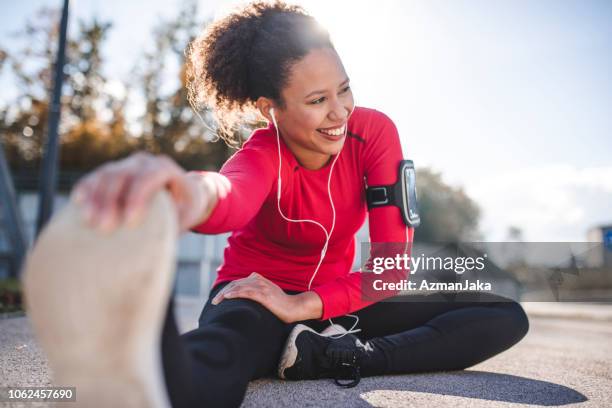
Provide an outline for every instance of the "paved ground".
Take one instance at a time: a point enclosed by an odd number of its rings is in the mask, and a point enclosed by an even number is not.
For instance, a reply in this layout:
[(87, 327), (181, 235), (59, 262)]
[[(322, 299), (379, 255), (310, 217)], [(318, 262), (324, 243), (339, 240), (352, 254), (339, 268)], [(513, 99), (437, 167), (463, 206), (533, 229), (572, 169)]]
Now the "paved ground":
[[(287, 383), (272, 379), (251, 382), (243, 407), (286, 407), (298, 406), (321, 407), (463, 407), (482, 406), (486, 407), (553, 406), (579, 406), (612, 407), (612, 341), (612, 305), (531, 304), (526, 307), (530, 315), (531, 331), (521, 343), (496, 357), (465, 371), (460, 372), (380, 377), (363, 379), (359, 386), (348, 390), (340, 389), (328, 380)], [(27, 317), (0, 320), (0, 386), (32, 385), (49, 385), (48, 368), (40, 351), (33, 339)], [(193, 326), (199, 310), (198, 302), (186, 300), (179, 303), (179, 325), (183, 331)]]

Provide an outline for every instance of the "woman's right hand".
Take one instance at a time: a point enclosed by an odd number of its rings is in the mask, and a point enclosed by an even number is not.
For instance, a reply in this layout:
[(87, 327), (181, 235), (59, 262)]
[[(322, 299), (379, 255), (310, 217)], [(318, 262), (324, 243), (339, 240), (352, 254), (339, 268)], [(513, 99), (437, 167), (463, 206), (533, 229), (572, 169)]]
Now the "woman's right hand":
[(86, 222), (92, 227), (108, 232), (125, 223), (132, 226), (138, 224), (155, 193), (163, 189), (168, 190), (176, 207), (180, 231), (186, 231), (204, 221), (208, 216), (216, 204), (217, 198), (207, 183), (203, 182), (204, 177), (196, 173), (187, 173), (168, 156), (155, 156), (149, 153), (139, 152), (121, 160), (105, 164), (91, 172), (77, 183), (72, 192), (71, 199), (80, 205)]

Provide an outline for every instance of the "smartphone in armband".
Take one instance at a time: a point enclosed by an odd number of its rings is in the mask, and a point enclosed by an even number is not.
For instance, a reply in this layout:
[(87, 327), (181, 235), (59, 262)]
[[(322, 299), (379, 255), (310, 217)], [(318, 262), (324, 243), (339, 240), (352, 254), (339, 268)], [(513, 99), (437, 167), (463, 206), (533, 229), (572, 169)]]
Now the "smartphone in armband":
[(400, 209), (404, 221), (407, 226), (415, 228), (419, 226), (420, 220), (416, 187), (416, 171), (412, 160), (402, 160), (399, 165), (398, 176), (396, 183), (391, 185), (381, 186), (368, 186), (366, 190), (366, 198), (369, 209), (379, 207), (393, 205)]

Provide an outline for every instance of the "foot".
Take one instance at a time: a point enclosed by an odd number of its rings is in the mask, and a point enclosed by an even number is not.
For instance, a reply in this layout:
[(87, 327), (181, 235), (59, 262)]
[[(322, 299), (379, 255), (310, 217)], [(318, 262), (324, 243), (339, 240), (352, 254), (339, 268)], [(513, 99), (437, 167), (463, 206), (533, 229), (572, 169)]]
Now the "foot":
[[(356, 336), (338, 328), (328, 327), (321, 335), (306, 325), (298, 324), (292, 331), (289, 336), (278, 367), (278, 374), (281, 379), (292, 380), (302, 380), (324, 378), (334, 378), (337, 385), (345, 387), (352, 387), (358, 384), (360, 380), (360, 362), (365, 357), (365, 353), (371, 349), (369, 343), (362, 343)], [(337, 338), (331, 337), (332, 335), (346, 333), (343, 337)], [(350, 382), (340, 382), (346, 379)]]
[(23, 277), (27, 311), (39, 343), (45, 352), (52, 370), (54, 386), (76, 386), (76, 406), (91, 407), (165, 408), (170, 407), (163, 376), (161, 357), (160, 335), (173, 284), (175, 246), (178, 234), (176, 211), (167, 193), (159, 193), (152, 202), (147, 215), (139, 225), (134, 227), (121, 226), (112, 233), (103, 233), (85, 226), (77, 205), (70, 203), (52, 219), (39, 238), (27, 259)]

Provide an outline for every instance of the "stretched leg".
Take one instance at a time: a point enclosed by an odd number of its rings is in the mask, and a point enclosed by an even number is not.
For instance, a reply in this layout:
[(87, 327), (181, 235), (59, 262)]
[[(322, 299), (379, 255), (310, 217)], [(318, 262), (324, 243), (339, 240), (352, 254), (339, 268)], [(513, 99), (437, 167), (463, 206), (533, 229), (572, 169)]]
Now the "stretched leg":
[(172, 299), (168, 306), (162, 334), (161, 349), (163, 369), (165, 382), (172, 408), (194, 407), (197, 406), (196, 388), (196, 383), (193, 377), (193, 366), (191, 357), (187, 348), (179, 334), (174, 313), (174, 303)]
[(222, 284), (214, 288), (203, 310), (199, 320), (199, 327), (179, 337), (174, 322), (167, 322), (162, 343), (166, 383), (168, 384), (169, 394), (174, 408), (195, 406), (218, 407), (230, 407), (239, 406), (243, 400), (249, 381), (264, 376), (274, 374), (285, 341), (293, 325), (287, 325), (259, 303), (246, 299), (233, 299), (225, 300), (215, 306), (209, 303), (224, 285)]
[(147, 216), (139, 226), (134, 228), (122, 227), (110, 234), (103, 234), (82, 224), (79, 210), (71, 202), (52, 219), (39, 238), (27, 260), (23, 279), (28, 314), (39, 342), (46, 354), (53, 372), (55, 385), (76, 386), (76, 402), (66, 403), (71, 406), (94, 407), (169, 407), (169, 401), (165, 391), (159, 345), (166, 304), (171, 292), (174, 269), (174, 251), (177, 234), (177, 226), (171, 201), (166, 193), (159, 193), (151, 204)]
[(361, 337), (369, 342), (378, 352), (378, 358), (362, 367), (362, 375), (370, 375), (463, 369), (483, 361), (509, 348), (525, 336), (529, 326), (528, 320), (521, 306), (516, 302), (490, 294), (480, 294), (473, 297), (479, 297), (479, 301), (430, 301), (427, 296), (420, 296), (409, 301), (380, 302), (363, 309), (356, 313), (360, 319)]

